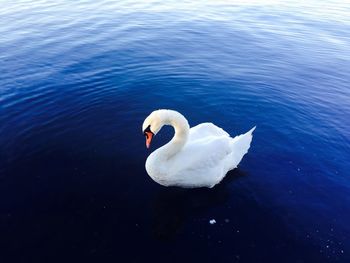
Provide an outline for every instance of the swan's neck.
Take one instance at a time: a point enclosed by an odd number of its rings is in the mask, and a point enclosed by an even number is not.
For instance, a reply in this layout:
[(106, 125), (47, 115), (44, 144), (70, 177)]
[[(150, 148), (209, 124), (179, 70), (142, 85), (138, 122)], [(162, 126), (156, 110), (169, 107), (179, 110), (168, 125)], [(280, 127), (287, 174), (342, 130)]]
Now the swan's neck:
[(173, 111), (169, 111), (165, 112), (164, 117), (162, 121), (164, 125), (170, 125), (174, 127), (175, 132), (174, 136), (171, 140), (171, 141), (157, 150), (158, 154), (163, 158), (167, 160), (169, 159), (178, 153), (183, 147), (186, 143), (188, 139), (189, 134), (189, 130), (190, 128), (188, 123), (184, 116), (177, 112)]

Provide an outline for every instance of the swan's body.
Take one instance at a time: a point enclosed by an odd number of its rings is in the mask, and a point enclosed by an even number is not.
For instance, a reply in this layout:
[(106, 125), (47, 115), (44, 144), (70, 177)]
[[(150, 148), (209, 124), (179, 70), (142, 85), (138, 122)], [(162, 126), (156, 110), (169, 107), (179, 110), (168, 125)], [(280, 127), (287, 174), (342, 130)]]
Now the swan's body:
[(175, 134), (172, 140), (168, 143), (155, 151), (147, 158), (146, 165), (147, 172), (153, 180), (162, 185), (167, 186), (178, 186), (187, 188), (204, 187), (212, 187), (220, 182), (229, 170), (235, 169), (248, 150), (252, 139), (252, 133), (255, 127), (246, 133), (242, 135), (232, 138), (227, 132), (211, 123), (203, 123), (191, 128), (189, 126), (187, 121), (180, 113), (170, 110), (158, 110), (151, 113), (144, 122), (143, 129), (147, 138), (147, 147), (153, 136), (160, 130), (163, 125), (169, 125), (173, 126), (175, 130)]

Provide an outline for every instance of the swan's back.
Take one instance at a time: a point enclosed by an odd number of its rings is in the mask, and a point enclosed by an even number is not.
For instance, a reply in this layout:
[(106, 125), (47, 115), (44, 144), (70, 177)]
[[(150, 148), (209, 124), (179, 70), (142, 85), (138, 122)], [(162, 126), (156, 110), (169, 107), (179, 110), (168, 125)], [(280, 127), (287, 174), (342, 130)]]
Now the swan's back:
[(189, 142), (194, 141), (196, 140), (214, 136), (214, 137), (223, 136), (230, 136), (229, 134), (219, 127), (215, 125), (212, 123), (202, 123), (198, 125), (191, 128), (190, 130), (189, 137)]

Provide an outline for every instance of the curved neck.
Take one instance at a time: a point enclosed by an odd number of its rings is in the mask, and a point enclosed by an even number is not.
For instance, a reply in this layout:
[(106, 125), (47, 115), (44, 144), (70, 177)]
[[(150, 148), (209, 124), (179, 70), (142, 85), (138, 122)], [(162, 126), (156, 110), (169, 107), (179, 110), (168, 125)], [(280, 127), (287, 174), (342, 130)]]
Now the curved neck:
[(190, 127), (185, 117), (176, 111), (166, 110), (162, 117), (162, 121), (163, 125), (170, 125), (174, 127), (175, 133), (172, 139), (166, 144), (157, 150), (161, 156), (167, 159), (171, 158), (179, 152), (183, 147), (186, 143), (189, 135), (189, 131)]

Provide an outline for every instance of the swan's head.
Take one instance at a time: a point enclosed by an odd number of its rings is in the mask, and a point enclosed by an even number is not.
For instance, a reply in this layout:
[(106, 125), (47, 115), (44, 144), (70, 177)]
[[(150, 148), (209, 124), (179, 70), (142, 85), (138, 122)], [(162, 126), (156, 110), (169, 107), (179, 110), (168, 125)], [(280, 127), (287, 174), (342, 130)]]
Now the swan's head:
[(153, 111), (144, 121), (142, 128), (142, 130), (146, 138), (146, 147), (149, 148), (153, 137), (154, 136), (157, 134), (164, 124), (164, 116), (163, 110), (155, 110), (157, 111)]

